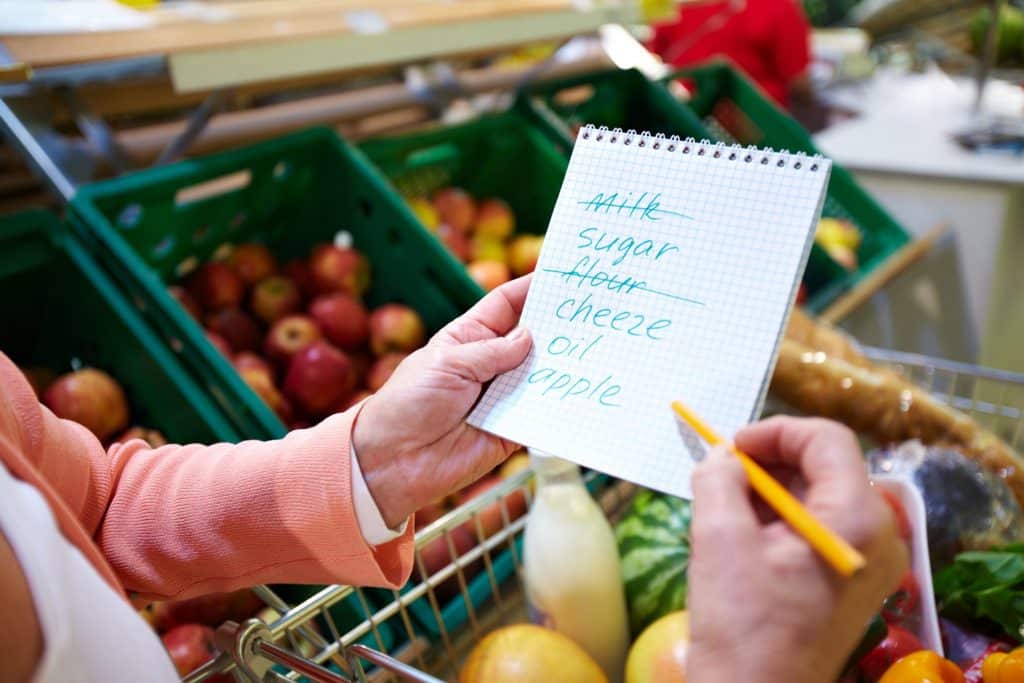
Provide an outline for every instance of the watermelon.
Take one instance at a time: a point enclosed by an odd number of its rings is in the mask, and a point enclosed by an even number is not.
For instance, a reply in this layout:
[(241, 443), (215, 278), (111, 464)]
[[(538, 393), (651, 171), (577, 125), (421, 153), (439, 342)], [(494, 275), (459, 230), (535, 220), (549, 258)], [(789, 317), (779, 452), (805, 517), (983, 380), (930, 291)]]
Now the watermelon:
[(630, 616), (630, 624), (634, 635), (638, 634), (648, 625), (666, 614), (684, 609), (686, 600), (686, 575), (690, 554), (690, 532), (691, 506), (689, 501), (643, 489), (635, 498), (629, 510), (616, 526), (615, 531), (620, 557), (620, 565)]

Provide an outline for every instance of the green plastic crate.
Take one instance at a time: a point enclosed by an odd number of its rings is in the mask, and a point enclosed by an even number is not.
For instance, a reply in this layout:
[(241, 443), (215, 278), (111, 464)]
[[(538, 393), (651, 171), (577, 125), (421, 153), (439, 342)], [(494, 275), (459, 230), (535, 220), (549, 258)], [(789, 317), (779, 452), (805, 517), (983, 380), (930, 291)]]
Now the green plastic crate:
[(517, 232), (539, 234), (546, 232), (567, 166), (567, 158), (546, 133), (518, 112), (509, 111), (479, 118), (459, 125), (438, 127), (422, 132), (370, 140), (361, 145), (362, 150), (405, 198), (428, 195), (445, 186), (454, 185), (465, 189), (476, 198), (498, 197), (507, 202), (515, 215)]
[(72, 202), (72, 210), (80, 219), (85, 238), (182, 358), (192, 368), (247, 438), (277, 438), (287, 429), (206, 339), (202, 329), (169, 295), (165, 288), (226, 244), (254, 240), (266, 243), (281, 261), (306, 255), (314, 244), (331, 241), (340, 230), (351, 234), (354, 245), (368, 257), (373, 271), (372, 284), (365, 298), (370, 307), (392, 301), (404, 302), (419, 312), (429, 330), (434, 332), (473, 304), (479, 298), (479, 289), (436, 240), (420, 228), (412, 214), (360, 152), (327, 129), (316, 128), (237, 150), (137, 173), (83, 187)]
[(566, 153), (570, 151), (578, 128), (586, 124), (684, 137), (703, 137), (704, 130), (700, 119), (686, 107), (679, 104), (666, 88), (648, 79), (639, 71), (612, 69), (532, 86), (520, 93), (519, 106), (536, 120), (542, 122), (550, 138)]
[[(566, 151), (570, 148), (578, 127), (586, 123), (622, 129), (754, 145), (818, 154), (804, 128), (761, 95), (756, 88), (725, 64), (685, 72), (697, 83), (697, 94), (687, 106), (679, 102), (663, 84), (650, 81), (637, 70), (609, 70), (536, 86), (521, 93), (518, 107), (547, 129), (549, 136)], [(855, 182), (844, 169), (834, 164), (823, 215), (846, 218), (855, 224), (865, 238), (858, 252), (859, 269), (851, 274), (834, 262), (818, 244), (813, 245), (803, 280), (809, 295), (806, 307), (819, 312), (910, 238)], [(742, 120), (740, 127), (720, 124), (720, 117), (727, 124)]]
[(100, 368), (115, 377), (125, 390), (130, 405), (133, 424), (159, 429), (170, 441), (180, 443), (238, 441), (240, 436), (120, 291), (67, 228), (53, 214), (41, 210), (0, 217), (0, 288), (5, 293), (0, 299), (0, 316), (6, 323), (0, 327), (0, 349), (20, 365), (45, 367), (57, 373), (69, 372), (80, 365)]
[[(745, 145), (754, 145), (809, 154), (821, 154), (806, 129), (761, 93), (758, 87), (727, 63), (714, 63), (674, 73), (670, 79), (683, 78), (694, 91), (688, 106), (703, 120), (712, 139)], [(860, 186), (849, 172), (833, 162), (826, 199), (822, 210), (822, 216), (846, 219), (857, 227), (863, 238), (857, 251), (858, 269), (850, 273), (834, 262), (815, 244), (816, 262), (808, 266), (822, 279), (806, 305), (809, 309), (819, 313), (840, 294), (854, 285), (910, 240), (909, 234)]]

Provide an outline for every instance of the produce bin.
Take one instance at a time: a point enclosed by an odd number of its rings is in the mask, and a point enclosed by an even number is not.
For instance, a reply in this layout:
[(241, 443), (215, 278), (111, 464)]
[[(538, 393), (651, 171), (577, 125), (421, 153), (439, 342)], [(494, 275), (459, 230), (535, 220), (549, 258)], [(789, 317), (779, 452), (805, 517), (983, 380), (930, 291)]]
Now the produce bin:
[(44, 367), (58, 374), (82, 367), (98, 367), (113, 376), (124, 387), (131, 409), (132, 423), (159, 430), (170, 440), (183, 443), (198, 442), (239, 441), (241, 436), (174, 356), (66, 226), (50, 212), (36, 210), (0, 218), (0, 286), (6, 295), (0, 298), (0, 316), (5, 322), (0, 328), (0, 349), (22, 367)]
[[(46, 368), (59, 374), (80, 367), (95, 367), (111, 374), (125, 389), (134, 423), (159, 430), (173, 443), (235, 442), (251, 435), (239, 433), (168, 348), (70, 230), (49, 212), (38, 210), (0, 218), (0, 287), (6, 294), (0, 302), (0, 316), (9, 323), (0, 328), (0, 349), (21, 366)], [(346, 631), (368, 617), (354, 594), (328, 609), (336, 625)], [(316, 592), (307, 586), (280, 586), (275, 588), (288, 604), (277, 606), (287, 609)], [(383, 623), (378, 626), (379, 640), (371, 633), (361, 640), (369, 646), (391, 648), (394, 641), (391, 625)]]
[(517, 111), (485, 116), (459, 125), (437, 127), (424, 131), (399, 136), (374, 139), (361, 144), (361, 148), (404, 198), (427, 196), (446, 186), (462, 187), (477, 200), (496, 196), (507, 203), (516, 219), (515, 233), (542, 234), (546, 232), (567, 166), (567, 158), (546, 133)]
[[(313, 244), (331, 241), (339, 230), (350, 232), (354, 246), (365, 254), (372, 265), (372, 285), (365, 298), (369, 305), (399, 300), (417, 310), (432, 333), (471, 306), (483, 294), (438, 241), (420, 227), (404, 203), (358, 151), (326, 129), (314, 129), (247, 148), (151, 170), (82, 188), (72, 207), (81, 220), (85, 236), (167, 340), (233, 418), (240, 433), (247, 438), (277, 438), (287, 431), (279, 419), (246, 385), (229, 362), (209, 343), (200, 325), (167, 294), (167, 286), (218, 251), (226, 243), (258, 240), (267, 244), (281, 261), (304, 255)], [(487, 597), (486, 576), (477, 576), (474, 596)], [(506, 579), (513, 563), (506, 561), (501, 576)], [(421, 604), (415, 610), (429, 616)], [(559, 175), (552, 191), (557, 194)]]
[(420, 229), (409, 210), (359, 152), (327, 129), (312, 129), (245, 148), (150, 170), (82, 187), (71, 206), (81, 221), (84, 237), (144, 312), (232, 418), (240, 432), (249, 438), (277, 438), (287, 431), (275, 414), (253, 393), (230, 364), (207, 340), (201, 327), (169, 295), (166, 288), (229, 243), (254, 241), (266, 243), (281, 261), (305, 255), (313, 244), (333, 241), (340, 230), (351, 234), (353, 246), (364, 253), (372, 265), (372, 284), (364, 299), (369, 306), (394, 301), (406, 303), (419, 313), (432, 333), (472, 305), (481, 292), (436, 241)]
[[(765, 98), (752, 84), (724, 63), (679, 73), (695, 82), (696, 93), (687, 106), (679, 102), (662, 83), (651, 82), (639, 72), (614, 70), (585, 75), (530, 88), (522, 93), (518, 106), (531, 115), (564, 150), (570, 149), (577, 127), (585, 123), (664, 134), (818, 154), (809, 134), (794, 120)], [(834, 261), (817, 243), (813, 246), (803, 280), (809, 296), (804, 306), (818, 313), (910, 239), (905, 231), (858, 186), (849, 173), (834, 163), (822, 216), (848, 219), (862, 235), (856, 271), (850, 272)]]

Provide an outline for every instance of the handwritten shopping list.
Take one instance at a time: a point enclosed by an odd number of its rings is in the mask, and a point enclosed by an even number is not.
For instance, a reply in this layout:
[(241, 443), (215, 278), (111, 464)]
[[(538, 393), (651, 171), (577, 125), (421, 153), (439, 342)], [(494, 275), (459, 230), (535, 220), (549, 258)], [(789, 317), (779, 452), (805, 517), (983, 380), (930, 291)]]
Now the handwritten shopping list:
[(809, 252), (830, 169), (829, 161), (785, 154), (678, 141), (584, 128), (579, 135), (551, 220), (520, 324), (532, 332), (535, 347), (523, 365), (495, 380), (470, 416), (469, 423), (522, 444), (673, 495), (689, 496), (693, 441), (670, 410), (671, 401), (680, 399), (727, 436), (759, 415), (784, 325)]

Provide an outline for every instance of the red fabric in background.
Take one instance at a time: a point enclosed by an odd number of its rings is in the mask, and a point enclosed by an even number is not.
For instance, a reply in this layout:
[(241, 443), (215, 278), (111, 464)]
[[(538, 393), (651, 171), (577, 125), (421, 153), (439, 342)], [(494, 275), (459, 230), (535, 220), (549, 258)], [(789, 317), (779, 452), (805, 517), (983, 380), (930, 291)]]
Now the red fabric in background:
[(714, 57), (727, 57), (762, 87), (780, 105), (788, 107), (789, 84), (807, 70), (810, 60), (810, 27), (799, 4), (794, 0), (714, 0), (680, 6), (675, 21), (654, 25), (655, 33), (648, 47), (668, 63), (682, 67), (705, 61)]

